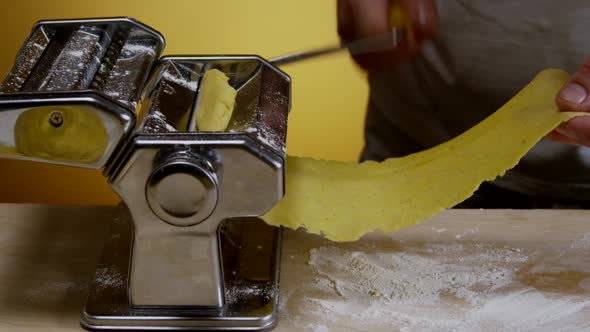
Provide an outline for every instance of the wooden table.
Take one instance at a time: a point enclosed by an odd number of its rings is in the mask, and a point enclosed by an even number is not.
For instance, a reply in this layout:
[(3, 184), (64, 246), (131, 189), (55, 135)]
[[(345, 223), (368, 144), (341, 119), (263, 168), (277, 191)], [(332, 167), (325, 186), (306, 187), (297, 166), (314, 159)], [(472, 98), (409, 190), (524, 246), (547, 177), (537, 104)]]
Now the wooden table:
[[(337, 244), (301, 231), (285, 231), (281, 277), (281, 318), (276, 331), (323, 331), (506, 330), (590, 330), (590, 211), (560, 210), (450, 210), (416, 226), (389, 236), (373, 233), (354, 243)], [(112, 217), (115, 208), (0, 204), (0, 331), (80, 331), (79, 315), (84, 303), (87, 284), (94, 272), (107, 231), (106, 218)]]

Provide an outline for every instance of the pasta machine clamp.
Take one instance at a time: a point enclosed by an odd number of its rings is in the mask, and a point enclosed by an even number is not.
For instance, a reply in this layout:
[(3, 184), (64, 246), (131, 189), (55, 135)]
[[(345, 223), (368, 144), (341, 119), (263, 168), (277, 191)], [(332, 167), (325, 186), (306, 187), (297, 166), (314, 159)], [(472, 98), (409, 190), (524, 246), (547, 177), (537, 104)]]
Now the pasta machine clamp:
[[(42, 21), (36, 24), (16, 57), (14, 65), (0, 86), (0, 121), (7, 130), (0, 131), (0, 158), (19, 159), (103, 170), (111, 188), (123, 199), (118, 212), (110, 221), (111, 227), (82, 315), (81, 324), (88, 329), (169, 330), (261, 330), (275, 327), (277, 316), (281, 230), (264, 223), (256, 217), (268, 212), (283, 196), (287, 118), (290, 106), (290, 78), (267, 61), (257, 56), (161, 56), (165, 39), (156, 31), (130, 18), (97, 19)], [(196, 130), (196, 115), (200, 110), (202, 76), (211, 68), (225, 73), (236, 92), (234, 112), (225, 131), (205, 132)]]

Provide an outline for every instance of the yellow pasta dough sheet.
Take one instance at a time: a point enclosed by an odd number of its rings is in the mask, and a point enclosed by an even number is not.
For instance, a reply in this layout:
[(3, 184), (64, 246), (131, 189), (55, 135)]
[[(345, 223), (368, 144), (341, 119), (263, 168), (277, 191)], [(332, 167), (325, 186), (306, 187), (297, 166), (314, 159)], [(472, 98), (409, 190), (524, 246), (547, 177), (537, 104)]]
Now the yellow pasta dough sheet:
[(485, 181), (492, 180), (514, 167), (533, 145), (562, 122), (587, 113), (559, 112), (554, 100), (558, 91), (569, 78), (569, 74), (561, 70), (549, 69), (542, 72), (521, 91), (494, 114), (456, 138), (433, 148), (401, 158), (392, 158), (380, 163), (369, 161), (360, 164), (289, 157), (286, 164), (286, 195), (272, 210), (262, 217), (268, 224), (286, 226), (290, 228), (305, 227), (309, 232), (321, 234), (334, 241), (352, 241), (373, 230), (389, 233), (418, 223), (465, 200)]

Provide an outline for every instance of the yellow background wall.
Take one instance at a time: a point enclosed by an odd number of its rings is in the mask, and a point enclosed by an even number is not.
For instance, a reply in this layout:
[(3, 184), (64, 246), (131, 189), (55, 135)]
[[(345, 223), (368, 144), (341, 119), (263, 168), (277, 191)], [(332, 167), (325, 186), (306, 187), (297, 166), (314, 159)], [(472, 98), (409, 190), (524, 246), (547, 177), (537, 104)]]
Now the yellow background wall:
[[(0, 74), (2, 79), (12, 65), (14, 57), (36, 20), (45, 19), (116, 16), (131, 16), (163, 33), (167, 42), (165, 54), (256, 54), (269, 58), (283, 53), (337, 42), (335, 0), (207, 0), (158, 0), (107, 0), (95, 1), (73, 0), (4, 0), (0, 5), (0, 30), (2, 34), (0, 42)], [(302, 63), (290, 65), (283, 68), (292, 78), (293, 104), (289, 120), (288, 154), (342, 160), (356, 160), (362, 145), (362, 128), (367, 97), (367, 86), (364, 75), (344, 53)], [(119, 199), (112, 193), (99, 172), (0, 159), (0, 202), (34, 202), (58, 204), (115, 204)]]

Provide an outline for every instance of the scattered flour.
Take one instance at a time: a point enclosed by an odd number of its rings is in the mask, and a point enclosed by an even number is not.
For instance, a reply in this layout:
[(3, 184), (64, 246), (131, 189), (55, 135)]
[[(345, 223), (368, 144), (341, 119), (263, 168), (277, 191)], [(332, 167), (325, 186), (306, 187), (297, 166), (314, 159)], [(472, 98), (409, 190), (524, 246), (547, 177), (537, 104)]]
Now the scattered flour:
[(158, 111), (156, 111), (149, 115), (156, 117), (155, 118), (161, 119), (164, 122), (166, 130), (170, 132), (176, 132), (176, 128), (168, 123), (165, 115), (162, 113)]
[(141, 126), (143, 131), (150, 133), (175, 132), (177, 131), (176, 128), (169, 123), (167, 118), (164, 114), (159, 111), (155, 110), (151, 110), (145, 117)]
[(31, 287), (25, 287), (21, 292), (23, 303), (33, 304), (46, 303), (54, 296), (62, 296), (66, 294), (69, 296), (74, 296), (83, 293), (86, 289), (86, 283), (77, 283), (72, 281), (52, 280), (40, 280)]
[(330, 331), (329, 328), (324, 325), (318, 324), (309, 324), (305, 326), (305, 328), (314, 332), (328, 332)]
[[(403, 252), (393, 253), (382, 253), (348, 252), (335, 247), (322, 247), (310, 251), (310, 265), (314, 266), (317, 273), (326, 277), (333, 282), (334, 288), (344, 299), (355, 299), (361, 297), (368, 297), (378, 299), (382, 302), (394, 302), (398, 304), (419, 305), (426, 305), (438, 302), (443, 293), (449, 294), (473, 304), (478, 301), (478, 295), (472, 289), (479, 288), (494, 290), (511, 283), (513, 271), (508, 268), (497, 267), (506, 261), (521, 261), (527, 259), (518, 253), (498, 251), (463, 257), (458, 261), (441, 263), (437, 260), (423, 255)], [(479, 262), (484, 264), (472, 265)]]
[(475, 229), (468, 229), (464, 231), (460, 234), (458, 234), (454, 237), (457, 239), (460, 239), (466, 236), (466, 235), (475, 234), (476, 234), (478, 230), (477, 228)]
[(140, 43), (136, 43), (128, 41), (124, 45), (121, 51), (121, 53), (127, 56), (136, 55), (144, 55), (153, 56), (156, 54), (154, 46)]
[(260, 142), (264, 144), (280, 151), (284, 153), (286, 153), (286, 149), (282, 144), (279, 139), (274, 136), (275, 135), (266, 136), (264, 133), (269, 131), (259, 131), (257, 137), (257, 138)]
[(115, 268), (111, 267), (100, 267), (96, 273), (96, 280), (98, 289), (118, 288), (122, 287), (126, 285), (126, 279), (124, 274), (119, 270)]
[[(416, 249), (391, 252), (355, 251), (330, 246), (311, 249), (308, 263), (315, 273), (310, 277), (310, 287), (300, 291), (292, 290), (281, 295), (280, 311), (290, 323), (301, 329), (316, 332), (341, 331), (477, 331), (506, 331), (561, 330), (590, 330), (590, 322), (584, 319), (582, 311), (590, 309), (590, 300), (588, 296), (576, 295), (556, 296), (518, 283), (516, 272), (526, 264), (530, 264), (528, 257), (516, 248), (496, 248), (482, 244), (432, 244)], [(313, 324), (301, 317), (303, 313), (314, 317)], [(290, 304), (290, 298), (297, 303)]]
[(169, 81), (171, 81), (179, 85), (192, 91), (196, 91), (198, 86), (198, 80), (190, 80), (190, 81), (178, 76), (179, 75), (175, 75), (168, 71), (165, 71), (162, 76), (164, 78)]
[[(479, 327), (484, 327), (488, 330), (519, 331), (534, 331), (541, 327), (548, 328), (550, 324), (567, 318), (578, 313), (583, 309), (590, 305), (590, 299), (581, 296), (579, 297), (573, 296), (568, 298), (552, 299), (546, 294), (530, 289), (526, 289), (498, 297), (493, 298), (488, 301), (480, 308), (469, 313), (466, 320), (457, 327), (460, 330), (473, 330)], [(556, 326), (553, 330), (557, 330), (560, 326)]]
[(86, 55), (86, 51), (85, 53), (84, 50), (71, 50), (67, 52), (67, 56), (79, 58), (85, 55)]
[(582, 238), (575, 241), (570, 245), (571, 249), (575, 249), (590, 250), (590, 233), (585, 233)]

